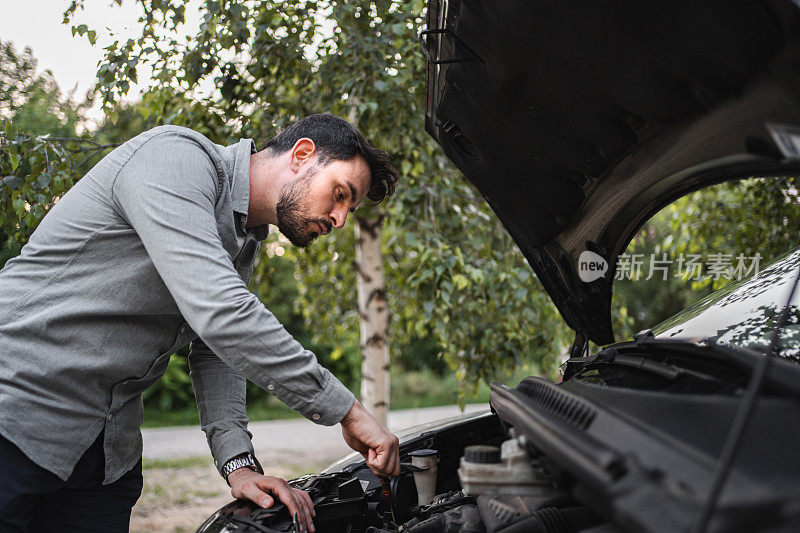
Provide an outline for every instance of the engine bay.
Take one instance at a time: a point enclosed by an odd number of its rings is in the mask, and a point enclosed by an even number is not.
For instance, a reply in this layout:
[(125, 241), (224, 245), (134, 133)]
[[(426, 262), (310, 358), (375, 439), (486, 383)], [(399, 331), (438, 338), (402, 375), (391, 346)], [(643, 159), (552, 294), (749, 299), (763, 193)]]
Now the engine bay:
[[(316, 509), (315, 526), (319, 532), (366, 533), (467, 533), (558, 532), (612, 533), (626, 531), (674, 532), (690, 530), (704, 499), (722, 443), (740, 400), (740, 390), (721, 385), (710, 392), (705, 373), (712, 367), (698, 367), (687, 373), (665, 372), (665, 364), (678, 365), (678, 356), (699, 348), (670, 344), (649, 355), (650, 367), (637, 365), (647, 380), (623, 380), (634, 386), (620, 386), (615, 372), (629, 368), (630, 358), (647, 354), (647, 346), (630, 346), (599, 360), (588, 361), (585, 370), (559, 385), (537, 377), (524, 378), (515, 389), (496, 383), (492, 385), (491, 412), (463, 416), (426, 426), (400, 439), (401, 475), (390, 479), (375, 477), (359, 454), (352, 454), (321, 472), (290, 481), (292, 486), (308, 492)], [(793, 531), (800, 520), (800, 508), (794, 503), (800, 499), (800, 451), (786, 432), (800, 424), (800, 407), (795, 394), (787, 394), (778, 378), (760, 399), (725, 488), (718, 501), (708, 531)], [(199, 532), (299, 532), (281, 503), (267, 510), (245, 501), (236, 501), (220, 509), (200, 527)], [(718, 364), (707, 354), (706, 365)], [(703, 383), (695, 387), (686, 379)]]
[[(561, 473), (529, 454), (525, 438), (503, 424), (495, 413), (486, 412), (446, 429), (427, 431), (401, 445), (402, 472), (386, 488), (361, 460), (344, 466), (335, 466), (320, 474), (307, 476), (291, 481), (292, 486), (309, 492), (316, 510), (315, 526), (319, 532), (367, 533), (403, 532), (412, 533), (456, 532), (463, 533), (561, 532), (585, 531), (604, 522), (594, 511), (572, 499), (560, 481)], [(238, 500), (217, 511), (198, 531), (205, 532), (292, 532), (296, 529), (286, 509), (279, 503), (270, 509), (261, 509), (249, 502)]]
[[(401, 475), (391, 481), (391, 498), (387, 496), (379, 480), (365, 467), (342, 473), (318, 475), (294, 481), (292, 485), (310, 493), (315, 505), (317, 530), (321, 532), (374, 533), (399, 532), (417, 533), (452, 532), (466, 533), (559, 532), (583, 531), (602, 522), (589, 507), (579, 505), (558, 487), (556, 480), (535, 462), (525, 461), (526, 453), (520, 449), (518, 439), (508, 439), (501, 446), (477, 445), (467, 447), (461, 469), (472, 481), (467, 492), (456, 487), (434, 495), (425, 503), (420, 503), (420, 487), (425, 481), (415, 481), (415, 477), (432, 476), (431, 468), (425, 470), (405, 463)], [(249, 502), (236, 501), (219, 510), (200, 530), (206, 532), (292, 532), (296, 529), (285, 509), (279, 504), (270, 510), (259, 509)], [(446, 460), (442, 469), (435, 468), (436, 485), (446, 487), (457, 477), (459, 469)], [(506, 473), (516, 478), (519, 483), (507, 485), (498, 484), (491, 475)]]

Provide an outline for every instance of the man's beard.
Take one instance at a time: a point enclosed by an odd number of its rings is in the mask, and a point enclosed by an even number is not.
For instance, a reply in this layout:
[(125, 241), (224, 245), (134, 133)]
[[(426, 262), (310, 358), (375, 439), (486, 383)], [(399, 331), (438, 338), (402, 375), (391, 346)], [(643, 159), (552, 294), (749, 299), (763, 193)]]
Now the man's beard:
[[(294, 245), (301, 248), (307, 246), (319, 233), (309, 230), (311, 219), (303, 216), (301, 206), (308, 193), (310, 181), (317, 170), (315, 166), (307, 170), (305, 174), (289, 184), (283, 186), (276, 209), (278, 228), (283, 235)], [(324, 228), (330, 229), (330, 222), (319, 219), (318, 223)]]

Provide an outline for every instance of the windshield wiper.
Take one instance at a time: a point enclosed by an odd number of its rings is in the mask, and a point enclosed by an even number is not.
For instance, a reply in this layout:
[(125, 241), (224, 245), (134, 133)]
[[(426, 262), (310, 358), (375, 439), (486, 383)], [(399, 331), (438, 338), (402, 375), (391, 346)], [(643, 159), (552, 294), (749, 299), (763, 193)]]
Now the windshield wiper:
[(734, 460), (739, 450), (741, 441), (751, 417), (761, 386), (764, 380), (771, 362), (777, 354), (781, 331), (787, 323), (793, 297), (800, 278), (800, 268), (796, 276), (785, 305), (779, 317), (776, 327), (772, 333), (769, 346), (753, 370), (744, 395), (725, 441), (709, 487), (708, 493), (693, 525), (692, 533), (701, 533), (706, 531), (714, 509), (730, 472)]
[(584, 362), (584, 369), (592, 365), (601, 364), (619, 365), (633, 368), (650, 373), (671, 381), (684, 377), (689, 377), (715, 384), (724, 384), (725, 380), (713, 375), (676, 365), (654, 360), (644, 356), (635, 356), (620, 354), (617, 349), (611, 348), (602, 351), (593, 356), (573, 359), (584, 359), (576, 362)]
[[(685, 356), (700, 362), (715, 364), (733, 365), (742, 371), (748, 373), (743, 376), (750, 375), (763, 359), (763, 352), (758, 352), (750, 348), (738, 347), (704, 341), (700, 342), (684, 339), (666, 339), (653, 336), (649, 329), (635, 335), (634, 340), (620, 343), (600, 351), (590, 356), (572, 357), (568, 360), (570, 373), (564, 373), (564, 381), (583, 370), (589, 364), (603, 361), (603, 354), (615, 353), (626, 356), (631, 351), (638, 362), (639, 357), (658, 363), (665, 359), (669, 360), (668, 366), (672, 366), (685, 372), (695, 372), (694, 377), (708, 381), (707, 377), (725, 385), (731, 377), (713, 375), (687, 367), (672, 355)], [(800, 397), (800, 364), (776, 356), (767, 370), (766, 380), (770, 385), (772, 391), (793, 396)], [(664, 372), (666, 378), (669, 378), (668, 369), (657, 369), (653, 372)]]
[(613, 361), (617, 364), (633, 367), (659, 375), (670, 380), (674, 380), (686, 376), (717, 384), (724, 383), (724, 380), (712, 375), (670, 364), (651, 360), (644, 357), (640, 357), (621, 355), (617, 355)]

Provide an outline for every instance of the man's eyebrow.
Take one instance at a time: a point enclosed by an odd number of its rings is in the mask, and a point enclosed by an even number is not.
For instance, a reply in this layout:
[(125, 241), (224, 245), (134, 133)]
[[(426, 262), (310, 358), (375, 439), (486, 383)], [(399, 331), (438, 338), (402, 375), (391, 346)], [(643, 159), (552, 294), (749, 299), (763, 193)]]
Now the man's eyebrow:
[(351, 209), (355, 209), (357, 200), (357, 197), (356, 190), (353, 184), (348, 179), (346, 182), (348, 186), (350, 192), (351, 200)]

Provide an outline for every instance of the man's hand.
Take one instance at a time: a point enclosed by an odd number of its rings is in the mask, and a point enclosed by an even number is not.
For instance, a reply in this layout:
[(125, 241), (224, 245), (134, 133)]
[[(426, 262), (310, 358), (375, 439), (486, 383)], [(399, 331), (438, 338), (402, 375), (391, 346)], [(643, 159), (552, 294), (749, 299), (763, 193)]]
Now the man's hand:
[(357, 399), (352, 408), (341, 421), (343, 437), (345, 441), (351, 448), (364, 456), (367, 466), (377, 475), (397, 476), (400, 472), (399, 439), (379, 424)]
[(271, 508), (274, 504), (274, 497), (278, 498), (288, 509), (291, 516), (296, 516), (301, 531), (316, 532), (311, 518), (316, 517), (312, 502), (307, 492), (292, 488), (285, 480), (275, 477), (262, 475), (246, 467), (235, 470), (229, 474), (227, 479), (231, 486), (231, 493), (235, 498), (250, 500), (264, 508)]

